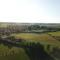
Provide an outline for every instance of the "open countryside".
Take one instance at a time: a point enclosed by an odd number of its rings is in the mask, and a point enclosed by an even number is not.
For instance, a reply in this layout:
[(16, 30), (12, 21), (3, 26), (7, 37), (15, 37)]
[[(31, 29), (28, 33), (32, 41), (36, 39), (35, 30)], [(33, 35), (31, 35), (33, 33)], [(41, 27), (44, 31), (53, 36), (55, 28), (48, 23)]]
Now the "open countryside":
[(3, 60), (60, 60), (60, 24), (50, 24), (36, 23), (30, 24), (32, 23), (0, 23), (0, 59)]

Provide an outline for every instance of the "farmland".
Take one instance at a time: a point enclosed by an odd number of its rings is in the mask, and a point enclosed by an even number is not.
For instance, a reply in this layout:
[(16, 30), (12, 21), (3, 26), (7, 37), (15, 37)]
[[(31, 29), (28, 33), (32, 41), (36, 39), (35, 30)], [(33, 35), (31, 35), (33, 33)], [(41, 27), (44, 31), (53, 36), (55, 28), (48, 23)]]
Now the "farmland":
[(56, 31), (58, 32), (51, 32), (47, 34), (51, 34), (53, 36), (60, 36), (60, 31)]
[(18, 34), (12, 34), (12, 36), (15, 36), (13, 37), (23, 39), (28, 41), (29, 40), (30, 40), (43, 43), (46, 44), (48, 44), (59, 47), (60, 49), (60, 42), (55, 39), (47, 34), (48, 33), (42, 34), (37, 34), (33, 33), (35, 34), (29, 33), (22, 33)]
[[(50, 53), (54, 51), (54, 48), (56, 48), (56, 51), (55, 50), (54, 54), (56, 53), (55, 52), (56, 52), (59, 53), (60, 53), (60, 52), (59, 52), (57, 52), (57, 48), (59, 51), (60, 49), (60, 42), (55, 38), (48, 34), (50, 34), (50, 33), (55, 36), (56, 33), (57, 33), (58, 37), (59, 35), (60, 37), (59, 32), (48, 32), (48, 33), (37, 34), (33, 33), (35, 34), (29, 33), (24, 33), (16, 34), (12, 34), (12, 36), (16, 37), (14, 38), (19, 38), (25, 40), (29, 42), (31, 41), (32, 42), (37, 42), (35, 43), (40, 42), (40, 44), (44, 45), (44, 50), (50, 55), (57, 58), (54, 59), (56, 60), (56, 59), (59, 60), (60, 58), (58, 59), (58, 57), (55, 57), (58, 55), (60, 54), (57, 54), (56, 55), (56, 56), (52, 54)], [(50, 45), (49, 50), (48, 49), (48, 45)], [(23, 36), (24, 36), (24, 37), (23, 38)]]
[(0, 25), (0, 59), (3, 60), (60, 60), (60, 56), (59, 58), (60, 54), (60, 24), (23, 24), (17, 23), (19, 24), (15, 23), (4, 23), (6, 24), (2, 23)]

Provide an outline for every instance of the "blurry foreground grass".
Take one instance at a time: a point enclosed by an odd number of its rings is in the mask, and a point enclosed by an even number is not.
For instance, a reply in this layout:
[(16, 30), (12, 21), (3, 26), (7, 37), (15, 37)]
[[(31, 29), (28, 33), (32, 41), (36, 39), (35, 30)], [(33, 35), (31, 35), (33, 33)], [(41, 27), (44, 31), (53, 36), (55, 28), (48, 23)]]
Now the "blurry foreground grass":
[(11, 47), (13, 48), (8, 48), (8, 46), (4, 46), (2, 43), (0, 46), (0, 60), (30, 60), (28, 56), (25, 52), (23, 48)]

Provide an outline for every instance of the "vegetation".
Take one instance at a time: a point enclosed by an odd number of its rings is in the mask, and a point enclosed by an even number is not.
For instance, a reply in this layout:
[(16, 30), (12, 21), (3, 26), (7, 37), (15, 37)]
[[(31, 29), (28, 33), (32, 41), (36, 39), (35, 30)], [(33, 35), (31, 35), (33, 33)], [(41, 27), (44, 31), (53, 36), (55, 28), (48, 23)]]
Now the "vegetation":
[(3, 60), (30, 60), (28, 56), (25, 52), (23, 48), (11, 47), (10, 49), (9, 47), (2, 44), (0, 46), (0, 59)]
[[(46, 34), (37, 34), (33, 33), (35, 34), (29, 33), (21, 33), (19, 34), (12, 34), (12, 36), (16, 37), (14, 38), (19, 38), (24, 40), (31, 41), (31, 40), (35, 42), (39, 42), (45, 45), (49, 44), (50, 45), (55, 46), (60, 48), (60, 42), (55, 39), (49, 35), (45, 33)], [(23, 36), (24, 36), (24, 37), (23, 38)]]
[(60, 31), (56, 31), (58, 32), (51, 32), (47, 34), (49, 34), (53, 36), (60, 36)]
[(60, 54), (60, 26), (51, 24), (49, 25), (48, 23), (47, 25), (45, 24), (41, 25), (43, 24), (29, 24), (31, 25), (27, 24), (18, 24), (14, 23), (16, 24), (6, 23), (8, 24), (0, 24), (0, 59), (3, 60), (60, 60), (60, 56), (59, 58)]

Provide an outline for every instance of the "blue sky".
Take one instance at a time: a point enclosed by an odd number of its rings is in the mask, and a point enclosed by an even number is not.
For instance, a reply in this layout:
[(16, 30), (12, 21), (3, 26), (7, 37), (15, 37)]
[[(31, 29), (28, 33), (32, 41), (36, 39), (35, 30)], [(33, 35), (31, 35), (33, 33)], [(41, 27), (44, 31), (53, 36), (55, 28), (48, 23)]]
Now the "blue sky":
[(42, 23), (46, 22), (49, 23), (52, 22), (50, 23), (54, 22), (58, 22), (59, 24), (60, 20), (60, 0), (0, 0), (0, 21), (7, 22), (44, 22)]

